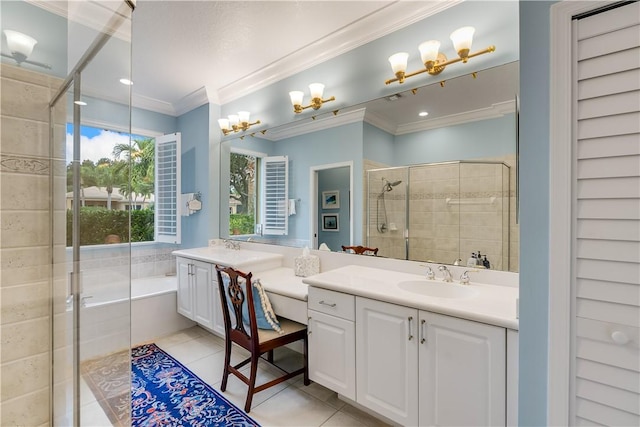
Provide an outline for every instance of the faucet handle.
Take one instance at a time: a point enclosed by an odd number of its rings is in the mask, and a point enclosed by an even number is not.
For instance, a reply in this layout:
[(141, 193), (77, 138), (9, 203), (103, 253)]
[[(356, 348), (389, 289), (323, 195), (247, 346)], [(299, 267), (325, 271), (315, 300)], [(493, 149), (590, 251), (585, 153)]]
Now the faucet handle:
[(435, 274), (433, 270), (432, 270), (430, 266), (427, 266), (427, 271), (426, 276), (428, 280), (434, 280), (435, 278)]
[(460, 277), (460, 284), (465, 285), (469, 285), (470, 282), (469, 270), (465, 271), (464, 272)]

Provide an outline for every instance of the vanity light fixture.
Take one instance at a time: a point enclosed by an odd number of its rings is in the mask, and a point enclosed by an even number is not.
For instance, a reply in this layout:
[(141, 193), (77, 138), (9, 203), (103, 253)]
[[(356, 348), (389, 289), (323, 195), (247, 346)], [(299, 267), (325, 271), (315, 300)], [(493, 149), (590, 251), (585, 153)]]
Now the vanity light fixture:
[(23, 63), (39, 66), (47, 69), (51, 69), (50, 65), (35, 61), (29, 60), (27, 59), (33, 51), (34, 47), (37, 43), (37, 40), (25, 34), (12, 30), (3, 30), (7, 40), (7, 44), (10, 52), (10, 54), (1, 53), (1, 56), (14, 59), (19, 67)]
[(247, 131), (252, 125), (261, 124), (260, 119), (250, 124), (250, 112), (246, 111), (241, 111), (236, 115), (229, 115), (227, 119), (219, 119), (218, 122), (221, 129), (225, 136), (233, 132)]
[(396, 77), (385, 82), (386, 85), (398, 81), (401, 85), (406, 80), (404, 79), (426, 72), (432, 75), (439, 75), (448, 65), (459, 62), (466, 63), (470, 58), (495, 51), (495, 46), (492, 45), (485, 49), (474, 53), (470, 53), (473, 37), (475, 31), (474, 27), (461, 27), (449, 35), (459, 57), (449, 60), (443, 53), (439, 52), (440, 46), (440, 42), (436, 40), (431, 40), (423, 42), (418, 46), (421, 56), (421, 60), (426, 68), (406, 74), (407, 62), (409, 54), (405, 52), (397, 53), (389, 57), (389, 61)]
[(322, 99), (324, 89), (324, 85), (320, 83), (313, 83), (308, 86), (311, 94), (311, 102), (308, 106), (303, 106), (303, 101), (304, 93), (301, 91), (293, 91), (289, 92), (290, 98), (294, 108), (294, 112), (297, 114), (302, 112), (304, 109), (311, 108), (317, 110), (326, 102), (335, 101), (335, 95), (327, 99)]

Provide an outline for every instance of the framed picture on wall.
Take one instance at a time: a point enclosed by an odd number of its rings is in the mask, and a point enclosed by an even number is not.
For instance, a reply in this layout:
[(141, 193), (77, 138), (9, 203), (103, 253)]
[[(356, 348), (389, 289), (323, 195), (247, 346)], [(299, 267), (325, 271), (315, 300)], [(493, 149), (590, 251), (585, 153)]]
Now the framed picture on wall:
[(335, 190), (333, 191), (322, 191), (322, 209), (340, 209), (339, 196), (339, 190)]
[(338, 214), (322, 214), (322, 231), (339, 231), (338, 220)]

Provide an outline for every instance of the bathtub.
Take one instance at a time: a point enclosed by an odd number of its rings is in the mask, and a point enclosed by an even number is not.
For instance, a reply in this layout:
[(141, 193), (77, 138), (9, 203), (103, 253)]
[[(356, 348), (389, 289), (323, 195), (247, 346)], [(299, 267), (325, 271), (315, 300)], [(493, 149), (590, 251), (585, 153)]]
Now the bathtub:
[(91, 289), (86, 285), (81, 309), (80, 322), (81, 358), (85, 360), (108, 354), (141, 344), (195, 325), (195, 323), (177, 313), (177, 276), (155, 276), (131, 280), (131, 304), (128, 297), (129, 292), (125, 282)]

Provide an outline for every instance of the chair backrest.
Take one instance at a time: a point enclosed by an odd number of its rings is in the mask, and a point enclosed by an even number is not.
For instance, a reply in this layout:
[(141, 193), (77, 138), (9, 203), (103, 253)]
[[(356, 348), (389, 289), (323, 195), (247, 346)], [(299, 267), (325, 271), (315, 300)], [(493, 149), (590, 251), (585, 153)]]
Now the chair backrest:
[[(252, 272), (246, 273), (231, 267), (226, 267), (217, 265), (215, 266), (218, 282), (226, 335), (232, 340), (246, 347), (258, 342), (258, 335), (251, 280), (252, 276)], [(246, 328), (247, 326), (243, 320), (243, 304), (248, 308), (249, 332)]]
[(353, 251), (353, 253), (361, 255), (372, 255), (377, 256), (378, 248), (370, 248), (359, 245), (357, 246), (342, 246), (342, 250), (346, 252), (349, 251)]

